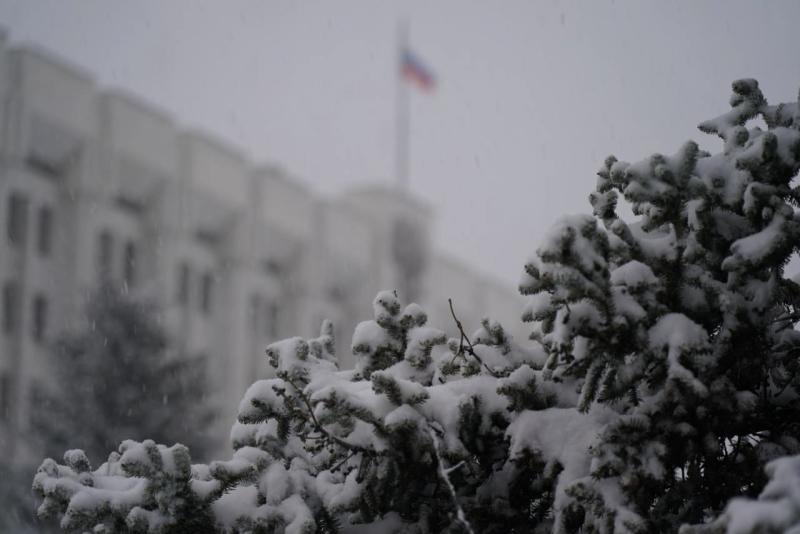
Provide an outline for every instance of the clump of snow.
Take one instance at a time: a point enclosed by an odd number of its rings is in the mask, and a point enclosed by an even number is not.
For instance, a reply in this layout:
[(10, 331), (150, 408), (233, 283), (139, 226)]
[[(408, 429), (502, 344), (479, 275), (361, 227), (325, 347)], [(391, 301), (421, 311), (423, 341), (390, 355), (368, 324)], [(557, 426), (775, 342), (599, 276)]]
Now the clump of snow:
[(572, 483), (591, 474), (591, 457), (586, 453), (606, 426), (619, 416), (607, 407), (595, 406), (587, 413), (582, 413), (572, 408), (549, 408), (544, 410), (523, 412), (513, 421), (506, 431), (506, 435), (510, 440), (509, 457), (513, 459), (526, 450), (539, 453), (547, 463), (559, 463), (562, 469), (558, 477), (554, 507), (556, 514), (561, 511), (566, 501), (565, 489)]
[(699, 325), (695, 323), (683, 314), (673, 313), (662, 316), (649, 331), (649, 341), (653, 350), (658, 351), (662, 350), (666, 351), (669, 377), (682, 381), (694, 388), (698, 394), (703, 395), (707, 394), (707, 387), (697, 379), (693, 373), (680, 362), (683, 356), (694, 351), (705, 352), (709, 350), (708, 333)]

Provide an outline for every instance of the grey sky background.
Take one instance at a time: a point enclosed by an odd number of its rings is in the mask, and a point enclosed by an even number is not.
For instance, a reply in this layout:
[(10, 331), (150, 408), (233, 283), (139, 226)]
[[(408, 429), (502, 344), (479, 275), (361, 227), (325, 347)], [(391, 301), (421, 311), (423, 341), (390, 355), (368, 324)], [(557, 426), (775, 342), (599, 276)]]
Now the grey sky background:
[(800, 84), (799, 1), (608, 2), (505, 1), (501, 2), (261, 1), (192, 2), (24, 1), (0, 0), (0, 21), (14, 41), (35, 42), (92, 71), (102, 85), (125, 88), (175, 115), (180, 124), (204, 129), (238, 147), (254, 160), (278, 163), (316, 189), (330, 195), (362, 182), (393, 182), (395, 72), (396, 68), (395, 31), (399, 17), (409, 17), (412, 47), (436, 73), (438, 84), (435, 94), (412, 94), (411, 189), (431, 202), (438, 214), (437, 246), (514, 285), (524, 263), (552, 222), (563, 213), (590, 211), (586, 197), (595, 184), (595, 172), (610, 152), (625, 160), (638, 160), (654, 152), (672, 153), (690, 137), (716, 152), (719, 142), (696, 131), (696, 124), (726, 110), (732, 79), (756, 77), (770, 102), (796, 100)]

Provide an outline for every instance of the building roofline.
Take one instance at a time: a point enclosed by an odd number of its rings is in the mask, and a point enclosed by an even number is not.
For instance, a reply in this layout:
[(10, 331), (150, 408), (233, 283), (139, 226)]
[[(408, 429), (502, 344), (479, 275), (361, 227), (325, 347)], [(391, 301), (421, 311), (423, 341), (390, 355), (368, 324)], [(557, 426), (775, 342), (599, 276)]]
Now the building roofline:
[(253, 169), (254, 175), (265, 178), (272, 179), (291, 186), (298, 190), (309, 193), (316, 197), (319, 196), (304, 180), (291, 173), (282, 165), (273, 163), (259, 163)]
[(24, 41), (22, 42), (14, 43), (10, 49), (12, 53), (16, 53), (25, 56), (30, 56), (45, 63), (50, 67), (60, 72), (68, 77), (76, 79), (84, 83), (92, 85), (96, 92), (98, 88), (97, 80), (90, 70), (38, 44), (30, 42)]
[(166, 109), (143, 98), (126, 89), (113, 86), (107, 88), (101, 89), (100, 94), (101, 99), (106, 102), (116, 101), (120, 101), (132, 107), (137, 111), (142, 113), (175, 130), (176, 135), (178, 133), (175, 119), (173, 114)]
[(215, 150), (217, 150), (234, 159), (238, 160), (244, 164), (244, 168), (249, 172), (252, 167), (252, 161), (244, 151), (221, 137), (200, 128), (192, 127), (188, 127), (178, 130), (178, 136), (190, 142), (197, 141)]
[(400, 196), (411, 204), (427, 213), (432, 215), (434, 212), (432, 203), (429, 202), (411, 192), (406, 189), (402, 189), (392, 185), (381, 183), (365, 183), (346, 188), (341, 194), (342, 197), (348, 198), (355, 198), (362, 195), (372, 195), (377, 194), (383, 196), (389, 195)]

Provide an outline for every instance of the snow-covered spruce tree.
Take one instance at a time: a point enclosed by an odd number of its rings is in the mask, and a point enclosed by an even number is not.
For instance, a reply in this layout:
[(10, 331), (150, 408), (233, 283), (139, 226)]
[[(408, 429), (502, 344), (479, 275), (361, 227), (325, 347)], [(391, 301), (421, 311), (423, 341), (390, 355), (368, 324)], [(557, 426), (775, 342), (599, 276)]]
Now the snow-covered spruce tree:
[[(796, 332), (800, 289), (783, 275), (783, 267), (800, 242), (796, 206), (800, 193), (791, 183), (800, 165), (800, 112), (796, 103), (768, 107), (754, 80), (735, 82), (732, 111), (700, 127), (724, 138), (724, 151), (712, 156), (687, 143), (674, 157), (657, 155), (634, 165), (607, 159), (591, 201), (595, 215), (562, 218), (526, 267), (520, 289), (531, 297), (524, 318), (534, 322), (533, 343), (524, 347), (514, 342), (499, 325), (487, 320), (471, 338), (447, 341), (441, 331), (428, 326), (424, 312), (414, 304), (403, 307), (394, 292), (381, 292), (374, 302), (374, 319), (360, 324), (352, 338), (358, 366), (352, 371), (336, 370), (330, 324), (326, 323), (319, 339), (285, 339), (266, 350), (278, 377), (253, 384), (244, 397), (231, 437), (235, 451), (232, 460), (189, 467), (188, 450), (128, 441), (93, 473), (83, 453), (69, 450), (63, 466), (46, 459), (33, 484), (43, 502), (39, 513), (58, 516), (69, 531), (178, 532), (187, 526), (224, 532), (592, 532), (597, 533), (670, 532), (723, 515), (707, 525), (684, 528), (690, 532), (780, 532), (796, 524), (796, 479), (778, 471), (796, 465), (800, 444), (800, 337)], [(727, 503), (733, 496), (755, 497), (765, 482), (764, 465), (773, 479), (750, 510), (765, 510), (779, 502), (788, 520), (743, 524), (740, 500)], [(617, 216), (616, 204), (621, 193), (640, 220), (628, 225)], [(745, 127), (748, 120), (761, 116), (769, 130)]]
[(91, 458), (106, 454), (125, 439), (142, 435), (165, 442), (182, 441), (191, 445), (197, 456), (205, 455), (210, 448), (209, 437), (202, 431), (215, 416), (206, 399), (205, 362), (200, 359), (179, 354), (156, 319), (156, 309), (109, 285), (103, 285), (94, 292), (87, 303), (85, 325), (65, 333), (56, 340), (49, 352), (49, 362), (57, 388), (39, 389), (32, 405), (30, 439), (43, 444), (43, 448), (50, 454), (71, 445), (81, 447)]
[[(293, 338), (273, 344), (266, 351), (278, 377), (255, 382), (246, 393), (230, 437), (235, 451), (232, 460), (189, 467), (188, 450), (180, 445), (169, 448), (152, 443), (127, 441), (95, 472), (82, 451), (67, 451), (64, 466), (48, 459), (40, 466), (33, 488), (43, 500), (39, 515), (60, 517), (66, 531), (131, 532), (182, 532), (191, 519), (194, 530), (213, 529), (222, 532), (439, 532), (525, 532), (530, 530), (529, 506), (542, 493), (531, 484), (540, 478), (542, 463), (537, 452), (511, 459), (504, 433), (516, 414), (529, 406), (551, 405), (557, 397), (545, 383), (538, 393), (534, 385), (545, 355), (538, 349), (526, 350), (515, 344), (499, 325), (486, 320), (472, 341), (447, 340), (442, 332), (428, 326), (425, 313), (416, 303), (403, 307), (394, 292), (380, 292), (374, 303), (374, 320), (361, 322), (353, 337), (353, 351), (359, 358), (355, 371), (337, 371), (331, 323), (326, 322), (318, 339)], [(541, 502), (542, 517), (548, 504)]]
[(56, 531), (45, 527), (36, 519), (36, 509), (35, 498), (30, 491), (30, 474), (36, 467), (24, 462), (11, 462), (7, 461), (0, 462), (0, 500), (3, 512), (0, 516), (0, 532), (4, 533), (35, 534), (45, 534)]
[[(800, 166), (800, 110), (797, 103), (768, 106), (754, 79), (734, 82), (731, 112), (699, 125), (702, 131), (719, 135), (724, 140), (723, 152), (713, 155), (700, 151), (695, 143), (687, 143), (673, 156), (655, 155), (633, 165), (608, 158), (590, 200), (605, 229), (600, 229), (592, 217), (564, 218), (527, 268), (522, 290), (534, 297), (527, 316), (540, 322), (536, 333), (550, 356), (545, 368), (553, 380), (579, 380), (580, 388), (579, 410), (611, 409), (615, 412), (591, 446), (592, 475), (567, 486), (557, 529), (570, 532), (675, 532), (682, 523), (701, 523), (736, 494), (754, 495), (763, 484), (763, 465), (772, 458), (800, 452), (800, 336), (796, 330), (800, 302), (797, 284), (784, 277), (783, 268), (800, 243), (800, 224), (796, 212), (800, 191), (791, 184)], [(641, 219), (631, 226), (620, 219), (615, 210), (619, 192)], [(745, 127), (749, 120), (762, 117), (769, 130)]]

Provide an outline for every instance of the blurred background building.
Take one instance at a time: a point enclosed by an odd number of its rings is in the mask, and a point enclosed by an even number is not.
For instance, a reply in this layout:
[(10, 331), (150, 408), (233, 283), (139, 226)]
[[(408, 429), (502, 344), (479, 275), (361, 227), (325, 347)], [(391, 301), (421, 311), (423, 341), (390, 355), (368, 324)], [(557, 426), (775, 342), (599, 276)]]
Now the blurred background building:
[(316, 335), (323, 317), (335, 319), (340, 365), (351, 368), (350, 335), (357, 322), (371, 317), (371, 302), (378, 289), (398, 288), (403, 299), (416, 300), (428, 310), (432, 324), (455, 333), (446, 299), (453, 297), (459, 317), (468, 329), (475, 329), (485, 314), (519, 331), (519, 301), (516, 292), (439, 253), (430, 238), (435, 214), (428, 203), (388, 184), (375, 184), (332, 198), (320, 197), (278, 166), (254, 164), (235, 148), (206, 134), (176, 126), (171, 115), (123, 92), (98, 88), (91, 74), (48, 52), (30, 46), (11, 46), (4, 35), (0, 40), (0, 342), (0, 449), (13, 451), (25, 426), (32, 388), (49, 386), (45, 351), (56, 335), (85, 321), (82, 310), (89, 293), (104, 280), (159, 305), (165, 326), (182, 350), (207, 357), (214, 396), (224, 409), (223, 435), (248, 384), (269, 373), (263, 350), (267, 343), (280, 337)]

